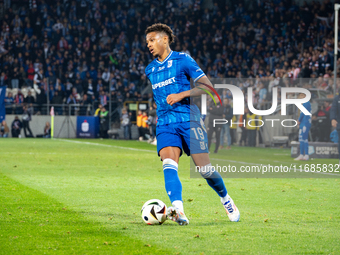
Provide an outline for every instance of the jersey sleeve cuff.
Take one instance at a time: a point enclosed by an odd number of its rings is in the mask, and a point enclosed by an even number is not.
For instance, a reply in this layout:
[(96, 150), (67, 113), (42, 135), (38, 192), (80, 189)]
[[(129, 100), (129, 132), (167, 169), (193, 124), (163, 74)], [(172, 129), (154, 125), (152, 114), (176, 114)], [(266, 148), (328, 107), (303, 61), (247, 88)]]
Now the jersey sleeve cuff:
[(194, 81), (195, 82), (200, 78), (205, 75), (203, 72), (202, 74), (195, 78)]

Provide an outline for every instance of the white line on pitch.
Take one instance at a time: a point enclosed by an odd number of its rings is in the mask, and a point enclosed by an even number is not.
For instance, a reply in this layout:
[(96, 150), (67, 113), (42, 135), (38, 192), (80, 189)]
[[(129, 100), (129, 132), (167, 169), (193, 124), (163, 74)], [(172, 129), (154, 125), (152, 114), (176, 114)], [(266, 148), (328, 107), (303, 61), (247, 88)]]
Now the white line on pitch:
[(128, 147), (119, 146), (111, 145), (96, 143), (89, 142), (85, 142), (70, 140), (61, 139), (57, 139), (55, 140), (62, 141), (73, 143), (83, 144), (90, 145), (101, 146), (114, 148), (130, 150), (135, 151), (151, 152), (154, 153), (156, 152), (156, 150), (154, 151), (152, 150), (140, 149)]
[[(155, 151), (151, 150), (139, 149), (128, 147), (119, 146), (103, 144), (98, 143), (86, 142), (77, 141), (71, 140), (61, 139), (57, 139), (55, 140), (69, 142), (74, 143), (90, 145), (101, 146), (114, 148), (130, 150), (135, 151), (139, 151), (150, 152), (155, 153)], [(246, 162), (230, 160), (223, 159), (211, 158), (213, 160), (218, 160), (230, 162), (235, 163), (245, 164), (252, 165), (260, 165), (262, 164)], [(314, 172), (319, 174), (334, 175), (339, 176), (338, 174), (328, 173), (318, 172)], [(283, 162), (281, 163), (285, 163), (289, 164), (288, 162)], [(307, 171), (303, 171), (306, 172), (307, 174)], [(278, 160), (277, 162), (279, 162)]]

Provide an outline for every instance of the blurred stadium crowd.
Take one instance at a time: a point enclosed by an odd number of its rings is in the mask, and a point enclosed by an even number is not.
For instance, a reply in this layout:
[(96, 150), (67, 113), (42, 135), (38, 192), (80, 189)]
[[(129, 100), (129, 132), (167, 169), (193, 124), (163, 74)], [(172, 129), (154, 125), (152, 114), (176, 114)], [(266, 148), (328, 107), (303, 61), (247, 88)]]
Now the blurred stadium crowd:
[[(173, 29), (176, 39), (172, 49), (190, 54), (196, 61), (209, 78), (236, 78), (238, 86), (245, 89), (250, 86), (255, 88), (254, 99), (261, 104), (271, 101), (270, 92), (273, 86), (300, 86), (322, 90), (329, 94), (333, 94), (334, 58), (333, 52), (334, 36), (334, 3), (329, 0), (317, 1), (299, 6), (293, 0), (219, 1), (187, 0), (183, 1), (149, 0), (120, 1), (90, 0), (28, 0), (12, 1), (11, 5), (3, 12), (0, 43), (0, 86), (7, 85), (8, 89), (6, 99), (7, 113), (22, 114), (23, 103), (34, 105), (32, 114), (49, 114), (44, 106), (49, 101), (50, 105), (78, 105), (83, 107), (74, 108), (71, 114), (92, 115), (98, 104), (107, 105), (111, 96), (114, 108), (121, 107), (124, 101), (146, 101), (153, 97), (143, 69), (153, 60), (146, 47), (144, 32), (147, 26), (159, 22), (167, 24)], [(55, 114), (67, 114), (67, 107), (58, 107)], [(314, 78), (313, 82), (299, 83), (299, 78)], [(261, 82), (251, 82), (246, 78), (261, 78)], [(228, 98), (228, 94), (224, 92), (223, 97)]]

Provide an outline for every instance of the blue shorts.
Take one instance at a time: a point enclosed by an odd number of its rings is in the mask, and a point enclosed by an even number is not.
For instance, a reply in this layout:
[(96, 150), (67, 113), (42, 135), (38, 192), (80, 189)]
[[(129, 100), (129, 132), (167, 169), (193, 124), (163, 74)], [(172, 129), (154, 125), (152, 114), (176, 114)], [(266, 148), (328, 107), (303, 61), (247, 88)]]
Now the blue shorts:
[(204, 153), (208, 153), (208, 142), (206, 129), (202, 120), (200, 124), (200, 122), (193, 121), (189, 122), (176, 123), (165, 125), (157, 126), (156, 130), (157, 144), (157, 151), (159, 156), (160, 150), (166, 147), (177, 147), (181, 149), (181, 156), (182, 154), (182, 148), (189, 157), (191, 153), (192, 154)]

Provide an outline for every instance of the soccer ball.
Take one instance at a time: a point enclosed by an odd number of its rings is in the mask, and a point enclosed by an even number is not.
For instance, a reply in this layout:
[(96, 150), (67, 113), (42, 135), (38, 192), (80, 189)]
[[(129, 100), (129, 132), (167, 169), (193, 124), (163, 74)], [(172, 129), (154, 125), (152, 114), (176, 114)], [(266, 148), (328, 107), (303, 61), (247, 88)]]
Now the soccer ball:
[(166, 214), (167, 208), (165, 204), (161, 200), (155, 199), (151, 199), (144, 204), (141, 210), (141, 214), (143, 221), (149, 225), (159, 225), (163, 223), (167, 218)]

